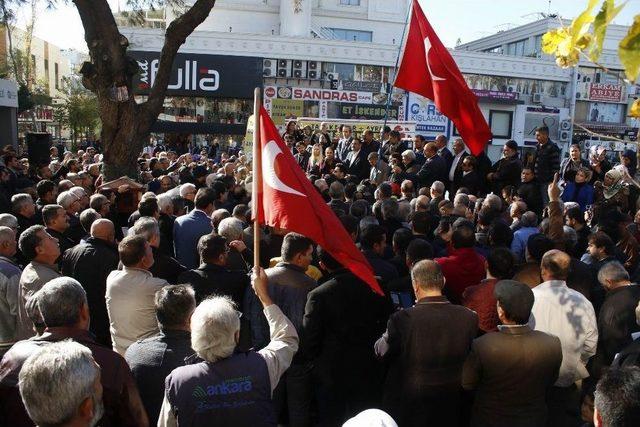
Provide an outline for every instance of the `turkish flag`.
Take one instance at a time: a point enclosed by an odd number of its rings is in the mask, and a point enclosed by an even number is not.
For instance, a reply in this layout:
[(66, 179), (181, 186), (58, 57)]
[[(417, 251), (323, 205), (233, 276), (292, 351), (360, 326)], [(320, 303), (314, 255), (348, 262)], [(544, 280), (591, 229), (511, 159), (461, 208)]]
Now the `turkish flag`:
[(253, 195), (257, 208), (254, 213), (254, 219), (261, 223), (299, 233), (312, 239), (345, 267), (370, 286), (372, 290), (383, 296), (383, 293), (368, 262), (356, 246), (340, 221), (326, 203), (306, 176), (281, 138), (279, 133), (265, 109), (260, 107), (260, 131), (261, 151), (253, 154), (261, 156), (262, 179), (258, 186), (258, 194)]
[(491, 131), (478, 106), (477, 98), (469, 88), (451, 55), (439, 39), (424, 14), (417, 0), (414, 0), (409, 30), (403, 53), (401, 64), (397, 73), (394, 86), (419, 94), (433, 101), (440, 112), (452, 120), (461, 136), (473, 155), (477, 155), (483, 151), (488, 142), (492, 137)]

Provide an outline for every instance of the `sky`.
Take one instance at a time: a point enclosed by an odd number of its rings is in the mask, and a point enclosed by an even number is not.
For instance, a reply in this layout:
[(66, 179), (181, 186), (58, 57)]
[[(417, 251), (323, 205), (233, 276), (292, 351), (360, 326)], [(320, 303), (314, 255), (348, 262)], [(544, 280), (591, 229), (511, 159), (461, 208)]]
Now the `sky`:
[[(589, 0), (552, 0), (549, 6), (549, 0), (419, 0), (427, 17), (445, 45), (451, 47), (455, 46), (458, 37), (463, 42), (468, 42), (497, 32), (540, 19), (540, 13), (557, 13), (566, 18), (573, 18), (584, 8)], [(73, 48), (87, 52), (84, 40), (84, 33), (78, 13), (71, 2), (65, 3), (60, 0), (60, 4), (55, 10), (49, 10), (42, 7), (38, 14), (35, 31), (35, 35), (62, 48)], [(634, 15), (640, 13), (640, 0), (629, 0), (613, 23), (630, 26)], [(123, 6), (126, 0), (108, 0), (113, 10), (117, 10), (119, 1)], [(19, 23), (27, 22), (26, 11), (22, 15)], [(616, 0), (616, 5), (622, 1)]]

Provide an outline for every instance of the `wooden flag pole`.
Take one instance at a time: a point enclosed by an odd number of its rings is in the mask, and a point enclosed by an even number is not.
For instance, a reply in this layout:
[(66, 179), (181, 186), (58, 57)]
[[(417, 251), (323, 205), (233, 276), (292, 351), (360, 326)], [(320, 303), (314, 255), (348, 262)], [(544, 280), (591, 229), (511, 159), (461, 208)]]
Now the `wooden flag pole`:
[(261, 188), (262, 183), (261, 148), (260, 121), (261, 93), (261, 88), (254, 88), (254, 116), (252, 166), (252, 204), (254, 211), (253, 243), (254, 267), (260, 267), (260, 225), (258, 219), (258, 194)]

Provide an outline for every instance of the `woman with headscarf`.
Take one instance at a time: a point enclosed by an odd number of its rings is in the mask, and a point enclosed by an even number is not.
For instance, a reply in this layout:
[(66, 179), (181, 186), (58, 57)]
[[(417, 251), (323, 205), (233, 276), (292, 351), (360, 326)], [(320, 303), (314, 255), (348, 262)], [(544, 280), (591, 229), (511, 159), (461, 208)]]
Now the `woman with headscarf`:
[(601, 215), (605, 215), (607, 211), (614, 209), (624, 213), (628, 212), (629, 204), (629, 188), (625, 181), (626, 170), (623, 166), (619, 165), (607, 172), (604, 176), (604, 180), (595, 182), (595, 190), (594, 221), (597, 222)]
[(589, 183), (592, 173), (588, 167), (579, 167), (577, 170), (573, 179), (567, 182), (561, 197), (564, 202), (575, 202), (579, 204), (582, 212), (586, 210), (588, 206), (593, 204), (594, 198), (594, 187)]

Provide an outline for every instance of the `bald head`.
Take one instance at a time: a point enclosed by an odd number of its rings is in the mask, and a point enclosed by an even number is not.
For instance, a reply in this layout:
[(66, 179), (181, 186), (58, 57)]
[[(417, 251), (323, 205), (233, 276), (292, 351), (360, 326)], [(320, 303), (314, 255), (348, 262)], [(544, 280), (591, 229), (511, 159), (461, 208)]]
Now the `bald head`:
[(111, 220), (105, 219), (98, 219), (92, 224), (90, 233), (92, 237), (111, 242), (115, 242), (115, 230), (114, 225)]
[(569, 255), (561, 251), (553, 249), (554, 250), (547, 251), (544, 255), (541, 262), (541, 271), (542, 277), (545, 281), (550, 280), (566, 280), (569, 273), (571, 259)]
[(427, 158), (429, 158), (433, 156), (438, 153), (437, 152), (438, 148), (435, 142), (430, 142), (425, 145), (424, 149), (424, 153)]
[(439, 264), (432, 260), (422, 260), (414, 265), (411, 271), (411, 276), (414, 287), (419, 288), (424, 291), (441, 291), (443, 288), (445, 283), (441, 268)]

